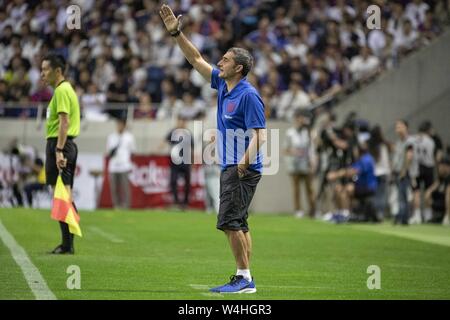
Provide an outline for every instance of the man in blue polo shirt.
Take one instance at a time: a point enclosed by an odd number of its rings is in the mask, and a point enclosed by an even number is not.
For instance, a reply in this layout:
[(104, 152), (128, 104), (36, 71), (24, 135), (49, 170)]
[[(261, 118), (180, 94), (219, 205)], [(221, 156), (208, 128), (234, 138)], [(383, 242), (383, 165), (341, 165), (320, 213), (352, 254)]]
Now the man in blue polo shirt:
[(247, 222), (249, 206), (261, 177), (262, 167), (262, 156), (259, 151), (260, 147), (266, 140), (264, 106), (261, 98), (256, 89), (245, 78), (253, 64), (253, 58), (247, 50), (240, 48), (232, 48), (227, 51), (218, 64), (219, 70), (215, 69), (203, 59), (199, 52), (180, 30), (180, 21), (181, 15), (176, 18), (168, 5), (162, 5), (160, 15), (166, 27), (179, 46), (188, 61), (207, 81), (211, 82), (211, 87), (218, 90), (218, 110), (217, 115), (218, 135), (217, 144), (219, 160), (222, 168), (220, 180), (220, 205), (218, 217), (217, 228), (225, 233), (236, 261), (237, 271), (225, 285), (210, 289), (211, 292), (228, 293), (256, 293), (256, 286), (250, 272), (250, 258), (252, 247), (252, 242)]

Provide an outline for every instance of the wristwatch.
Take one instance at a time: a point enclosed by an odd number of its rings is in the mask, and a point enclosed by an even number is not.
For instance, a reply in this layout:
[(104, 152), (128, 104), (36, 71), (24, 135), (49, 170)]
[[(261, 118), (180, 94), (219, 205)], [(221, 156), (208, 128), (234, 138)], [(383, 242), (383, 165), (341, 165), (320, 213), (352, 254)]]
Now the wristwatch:
[(56, 152), (58, 152), (62, 153), (63, 151), (63, 149), (61, 148), (56, 147)]
[(177, 37), (181, 32), (182, 31), (178, 28), (175, 32), (169, 34), (173, 37)]

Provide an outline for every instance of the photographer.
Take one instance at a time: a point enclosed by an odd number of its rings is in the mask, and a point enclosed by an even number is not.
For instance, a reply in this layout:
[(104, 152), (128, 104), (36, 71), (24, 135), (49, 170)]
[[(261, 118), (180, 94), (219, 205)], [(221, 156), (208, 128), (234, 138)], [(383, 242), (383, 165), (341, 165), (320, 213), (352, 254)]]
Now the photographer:
[[(357, 144), (355, 136), (355, 131), (354, 124), (348, 121), (340, 130), (332, 126), (325, 128), (321, 135), (322, 144), (321, 148), (325, 150), (327, 157), (326, 169), (325, 169), (319, 191), (319, 199), (325, 191), (328, 186), (333, 190), (336, 205), (338, 210), (343, 210), (346, 206), (341, 198), (342, 193), (340, 192), (345, 186), (349, 180), (347, 176), (343, 175), (332, 179), (329, 177), (334, 177), (336, 172), (348, 167), (354, 162), (355, 154), (355, 149)], [(348, 214), (346, 210), (344, 214)]]
[[(358, 144), (355, 156), (356, 160), (349, 167), (328, 173), (327, 178), (329, 181), (333, 181), (345, 179), (343, 184), (336, 184), (335, 192), (338, 209), (338, 213), (348, 219), (353, 207), (354, 200), (361, 200), (374, 195), (377, 189), (377, 180), (375, 174), (375, 161), (371, 154), (368, 151), (367, 142), (362, 142)], [(368, 212), (363, 212), (364, 216), (362, 220), (366, 221), (371, 218), (377, 221), (376, 217), (370, 216), (372, 214)]]

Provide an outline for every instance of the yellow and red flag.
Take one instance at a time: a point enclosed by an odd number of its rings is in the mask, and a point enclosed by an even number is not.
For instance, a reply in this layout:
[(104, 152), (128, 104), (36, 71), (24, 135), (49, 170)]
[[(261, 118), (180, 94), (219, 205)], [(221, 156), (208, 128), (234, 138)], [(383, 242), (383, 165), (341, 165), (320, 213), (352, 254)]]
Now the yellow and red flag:
[(75, 234), (82, 237), (81, 228), (80, 230), (79, 222), (80, 218), (72, 204), (72, 202), (68, 192), (63, 183), (61, 176), (59, 175), (55, 186), (53, 204), (51, 214), (51, 218), (55, 219), (55, 220), (64, 222), (68, 224), (70, 233)]

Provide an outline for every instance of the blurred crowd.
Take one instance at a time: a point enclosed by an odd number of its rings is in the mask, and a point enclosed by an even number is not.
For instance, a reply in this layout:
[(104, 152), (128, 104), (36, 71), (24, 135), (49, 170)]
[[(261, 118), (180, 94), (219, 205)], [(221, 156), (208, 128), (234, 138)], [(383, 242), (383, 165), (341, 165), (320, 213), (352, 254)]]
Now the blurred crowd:
[[(391, 219), (396, 224), (442, 223), (450, 225), (450, 147), (444, 143), (434, 130), (430, 121), (423, 121), (418, 128), (410, 128), (407, 121), (400, 119), (395, 122), (396, 141), (387, 141), (380, 126), (358, 117), (356, 113), (350, 113), (342, 125), (337, 125), (335, 115), (327, 110), (316, 117), (307, 111), (299, 110), (295, 112), (293, 126), (286, 132), (284, 148), (284, 157), (286, 161), (286, 168), (292, 181), (295, 216), (300, 217), (306, 216), (320, 218), (333, 222), (362, 221), (380, 222), (387, 218)], [(303, 205), (300, 190), (304, 183), (308, 204), (307, 208)]]
[[(354, 0), (227, 0), (223, 1), (201, 0), (168, 0), (168, 4), (174, 9), (175, 15), (182, 14), (183, 30), (209, 62), (216, 63), (228, 48), (235, 46), (248, 48), (255, 58), (255, 66), (248, 78), (260, 91), (265, 102), (267, 118), (290, 119), (296, 109), (307, 109), (324, 101), (331, 103), (339, 93), (349, 93), (366, 83), (383, 70), (395, 67), (402, 58), (418, 48), (428, 44), (440, 34), (449, 20), (449, 2), (445, 0), (358, 1)], [(79, 95), (85, 119), (103, 121), (111, 117), (120, 117), (124, 111), (113, 108), (113, 104), (123, 107), (133, 102), (134, 117), (153, 119), (177, 118), (180, 112), (185, 118), (194, 119), (216, 105), (214, 93), (200, 76), (188, 64), (179, 48), (165, 30), (158, 14), (160, 2), (149, 0), (133, 1), (49, 0), (0, 0), (0, 116), (17, 117), (36, 117), (36, 104), (51, 99), (51, 90), (40, 82), (40, 62), (42, 57), (50, 51), (63, 55), (69, 63), (68, 76)], [(366, 27), (367, 9), (372, 3), (381, 7), (381, 29), (370, 30)], [(71, 30), (66, 27), (68, 15), (66, 10), (72, 3), (81, 7), (81, 30)], [(18, 103), (29, 108), (19, 109), (1, 108), (5, 102)]]
[(37, 205), (37, 197), (39, 191), (50, 196), (50, 190), (46, 187), (45, 168), (44, 161), (41, 157), (36, 149), (30, 146), (21, 144), (17, 138), (14, 138), (5, 149), (0, 151), (0, 207), (8, 207), (15, 206), (22, 207), (24, 206), (33, 207)]

